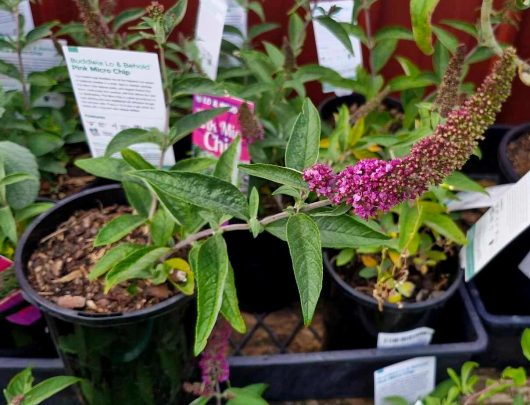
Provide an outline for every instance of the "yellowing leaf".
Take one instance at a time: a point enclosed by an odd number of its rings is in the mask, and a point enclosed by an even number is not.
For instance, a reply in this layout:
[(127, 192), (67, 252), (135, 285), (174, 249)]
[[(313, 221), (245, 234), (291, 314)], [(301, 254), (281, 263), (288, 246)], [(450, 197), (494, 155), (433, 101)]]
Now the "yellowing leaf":
[(359, 160), (361, 160), (371, 158), (376, 158), (379, 156), (378, 155), (368, 150), (354, 150), (353, 153), (354, 157)]
[(167, 260), (166, 259), (165, 263), (175, 270), (181, 270), (187, 272), (191, 271), (191, 269), (189, 263), (185, 260), (181, 258), (172, 258)]
[(388, 302), (391, 303), (395, 304), (401, 302), (402, 300), (402, 296), (401, 294), (396, 292), (392, 292), (388, 297)]
[(355, 122), (354, 126), (350, 129), (349, 136), (349, 142), (348, 142), (350, 146), (354, 146), (362, 137), (365, 131), (365, 122), (364, 117)]
[(398, 251), (390, 250), (388, 253), (388, 255), (395, 266), (399, 268), (401, 267), (401, 257)]
[(325, 138), (320, 140), (320, 148), (324, 149), (328, 149), (329, 147), (329, 138)]
[(367, 255), (361, 255), (361, 260), (364, 266), (367, 267), (377, 267), (378, 263), (378, 262), (373, 256)]
[(404, 282), (397, 285), (397, 287), (398, 291), (404, 296), (408, 298), (411, 297), (415, 289), (415, 285), (411, 282), (407, 281)]
[(381, 147), (378, 145), (370, 145), (367, 149), (371, 152), (377, 152), (381, 150)]
[[(163, 263), (171, 268), (170, 275), (168, 279), (177, 290), (181, 291), (185, 295), (193, 295), (195, 282), (193, 272), (189, 264), (184, 259), (180, 258), (170, 258)], [(183, 276), (179, 272), (185, 273), (185, 277), (181, 277)]]

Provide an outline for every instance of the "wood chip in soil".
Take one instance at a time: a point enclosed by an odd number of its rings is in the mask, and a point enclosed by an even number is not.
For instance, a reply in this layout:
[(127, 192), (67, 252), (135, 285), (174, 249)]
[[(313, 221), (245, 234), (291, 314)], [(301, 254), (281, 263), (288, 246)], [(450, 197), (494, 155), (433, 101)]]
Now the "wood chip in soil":
[[(129, 207), (113, 205), (106, 207), (75, 212), (68, 220), (58, 226), (57, 230), (43, 239), (28, 262), (28, 279), (34, 289), (43, 297), (62, 307), (94, 313), (109, 313), (133, 311), (154, 305), (176, 294), (174, 289), (165, 284), (155, 286), (146, 280), (136, 280), (121, 283), (110, 290), (108, 294), (104, 294), (104, 276), (91, 282), (87, 277), (92, 267), (114, 245), (98, 247), (93, 247), (93, 241), (100, 228), (116, 216), (132, 212)], [(126, 242), (142, 244), (147, 244), (147, 229), (143, 227), (136, 230), (118, 243)], [(127, 290), (134, 283), (136, 292), (132, 295)]]

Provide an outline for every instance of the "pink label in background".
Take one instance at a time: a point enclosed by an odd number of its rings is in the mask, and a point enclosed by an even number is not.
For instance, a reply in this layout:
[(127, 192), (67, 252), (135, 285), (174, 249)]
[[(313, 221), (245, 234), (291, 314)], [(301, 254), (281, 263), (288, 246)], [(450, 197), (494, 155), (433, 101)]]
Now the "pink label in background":
[[(193, 100), (193, 113), (216, 108), (230, 107), (230, 110), (218, 116), (194, 131), (192, 135), (192, 141), (193, 145), (214, 156), (219, 157), (224, 152), (236, 137), (241, 135), (241, 128), (238, 117), (238, 111), (240, 106), (245, 102), (252, 112), (254, 109), (254, 103), (233, 97), (225, 96), (194, 95)], [(240, 160), (244, 163), (250, 163), (250, 158), (247, 141), (242, 139)]]
[(8, 259), (1, 255), (0, 256), (0, 272), (1, 272), (9, 268), (13, 263), (12, 261)]

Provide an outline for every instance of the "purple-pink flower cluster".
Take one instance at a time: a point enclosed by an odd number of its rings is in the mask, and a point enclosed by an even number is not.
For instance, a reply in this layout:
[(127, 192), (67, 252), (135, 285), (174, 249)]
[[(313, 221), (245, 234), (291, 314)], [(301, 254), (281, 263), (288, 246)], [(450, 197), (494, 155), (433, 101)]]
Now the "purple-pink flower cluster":
[(403, 201), (416, 198), (425, 192), (432, 185), (439, 184), (452, 172), (461, 168), (473, 152), (486, 129), (494, 123), (496, 114), (509, 95), (516, 66), (514, 49), (508, 48), (502, 57), (474, 95), (458, 109), (449, 112), (446, 122), (437, 126), (433, 135), (422, 139), (413, 146), (408, 156), (387, 161), (375, 159), (362, 160), (335, 175), (329, 165), (317, 164), (304, 171), (304, 178), (311, 190), (337, 204), (344, 202), (352, 206), (355, 214), (363, 218), (373, 217), (379, 211), (386, 211)]
[(229, 375), (229, 366), (228, 362), (229, 340), (232, 329), (228, 322), (220, 318), (208, 340), (207, 345), (201, 356), (199, 363), (202, 379), (204, 386), (202, 394), (206, 396), (212, 393), (215, 389), (217, 383), (227, 382)]

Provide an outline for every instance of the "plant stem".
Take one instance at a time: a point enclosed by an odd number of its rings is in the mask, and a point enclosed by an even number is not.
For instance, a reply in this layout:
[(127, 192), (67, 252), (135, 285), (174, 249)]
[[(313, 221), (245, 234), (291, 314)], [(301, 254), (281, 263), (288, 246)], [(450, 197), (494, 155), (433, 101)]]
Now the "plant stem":
[[(506, 380), (502, 380), (488, 386), (481, 390), (467, 397), (463, 403), (463, 405), (469, 405), (477, 403), (482, 396), (486, 394), (492, 390), (496, 389), (500, 386), (507, 384)], [(509, 386), (507, 386), (506, 389), (513, 387), (513, 385)], [(526, 385), (528, 385), (529, 381), (528, 380)]]
[[(190, 245), (199, 240), (213, 235), (216, 231), (210, 228), (189, 236), (175, 245), (171, 252), (164, 256), (163, 261), (179, 250)], [(287, 218), (291, 213), (284, 211), (283, 212), (266, 217), (259, 221), (263, 227), (279, 220)], [(222, 226), (217, 230), (221, 232), (239, 231), (250, 230), (250, 226), (247, 222), (242, 224), (231, 224)], [(309, 204), (302, 208), (300, 211), (307, 212), (330, 205), (332, 201), (324, 200)]]
[(493, 11), (493, 0), (484, 0), (482, 4), (481, 10), (480, 21), (480, 38), (482, 43), (486, 46), (490, 48), (498, 55), (502, 55), (502, 49), (498, 43), (495, 37), (493, 28), (491, 22), (491, 15)]
[(169, 131), (170, 111), (171, 94), (169, 86), (168, 71), (165, 56), (165, 52), (163, 44), (158, 43), (160, 62), (160, 66), (161, 70), (164, 89), (165, 96), (166, 110), (166, 119), (164, 131), (167, 133)]
[(21, 84), (24, 103), (25, 110), (30, 110), (30, 103), (27, 85), (25, 76), (22, 53), (23, 51), (21, 44), (21, 38), (22, 34), (20, 28), (21, 28), (19, 22), (20, 14), (19, 9), (17, 4), (13, 10), (13, 14), (15, 19), (16, 31), (16, 48), (17, 56), (19, 67), (19, 80)]
[(373, 41), (372, 31), (370, 10), (370, 6), (366, 4), (366, 0), (364, 0), (363, 3), (365, 22), (366, 33), (367, 41), (367, 46), (369, 53), (369, 58), (368, 56), (369, 61), (370, 75), (373, 81), (375, 78), (375, 73), (373, 55), (374, 39)]

